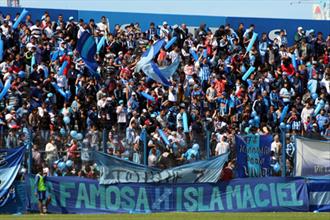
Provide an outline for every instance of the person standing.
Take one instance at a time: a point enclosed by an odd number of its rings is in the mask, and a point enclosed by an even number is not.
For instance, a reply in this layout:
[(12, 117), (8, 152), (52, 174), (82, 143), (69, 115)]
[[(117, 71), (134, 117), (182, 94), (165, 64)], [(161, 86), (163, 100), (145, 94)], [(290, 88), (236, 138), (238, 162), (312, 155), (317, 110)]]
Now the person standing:
[(46, 180), (47, 173), (46, 169), (40, 168), (40, 169), (35, 178), (35, 195), (38, 199), (38, 205), (41, 216), (42, 215), (47, 213), (47, 208), (51, 200), (50, 196), (47, 195), (47, 191)]

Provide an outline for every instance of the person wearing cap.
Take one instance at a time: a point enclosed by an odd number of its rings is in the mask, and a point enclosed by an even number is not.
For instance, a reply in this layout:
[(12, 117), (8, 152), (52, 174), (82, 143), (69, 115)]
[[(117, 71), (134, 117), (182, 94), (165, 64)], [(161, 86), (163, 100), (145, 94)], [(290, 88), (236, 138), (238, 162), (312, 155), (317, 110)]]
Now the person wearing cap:
[(294, 39), (295, 43), (299, 44), (300, 45), (302, 40), (305, 39), (305, 34), (302, 27), (298, 27), (297, 30), (296, 34), (295, 32)]
[(168, 26), (168, 23), (165, 21), (164, 20), (163, 24), (160, 29), (160, 38), (165, 38), (167, 42), (169, 40), (170, 34), (170, 30)]

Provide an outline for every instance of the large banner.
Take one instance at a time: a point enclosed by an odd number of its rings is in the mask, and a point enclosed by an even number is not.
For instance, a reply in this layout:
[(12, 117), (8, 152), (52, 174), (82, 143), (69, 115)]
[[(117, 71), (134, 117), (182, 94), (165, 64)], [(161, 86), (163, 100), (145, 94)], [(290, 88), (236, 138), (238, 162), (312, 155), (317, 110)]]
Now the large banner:
[(0, 149), (0, 207), (5, 205), (6, 203), (7, 202), (15, 197), (15, 191), (13, 186), (12, 188), (12, 185), (20, 168), (21, 163), (24, 156), (25, 148), (26, 147), (20, 147), (22, 148), (4, 149)]
[(310, 211), (329, 212), (330, 210), (330, 177), (328, 176), (326, 177), (320, 177), (308, 178), (307, 184), (309, 196), (309, 201)]
[(271, 135), (249, 135), (245, 136), (236, 136), (235, 140), (236, 145), (237, 159), (236, 167), (238, 177), (260, 177), (269, 176), (270, 168), (270, 160), (271, 144), (273, 140)]
[(330, 141), (321, 141), (303, 138), (296, 138), (296, 157), (295, 176), (319, 176), (330, 175)]
[(228, 153), (226, 154), (220, 155), (211, 159), (194, 162), (180, 166), (164, 170), (160, 170), (141, 165), (102, 153), (98, 152), (94, 152), (94, 161), (101, 166), (100, 173), (101, 171), (100, 184), (129, 183), (192, 183), (213, 182), (217, 182), (224, 164), (228, 158)]
[[(86, 179), (77, 177), (48, 177), (46, 181), (51, 199), (51, 203), (48, 209), (50, 212), (63, 213), (138, 213), (161, 212), (193, 212), (197, 211), (202, 212), (206, 211), (211, 212), (249, 212), (272, 211), (281, 212), (296, 211), (309, 211), (308, 200), (307, 185), (303, 178), (282, 178), (272, 177), (261, 179), (243, 179), (236, 179), (228, 182), (216, 183), (176, 184), (148, 184), (142, 183), (128, 184), (101, 185), (95, 180)], [(37, 199), (34, 193), (34, 177), (29, 177), (26, 182), (29, 203), (28, 208), (32, 211), (38, 211)]]

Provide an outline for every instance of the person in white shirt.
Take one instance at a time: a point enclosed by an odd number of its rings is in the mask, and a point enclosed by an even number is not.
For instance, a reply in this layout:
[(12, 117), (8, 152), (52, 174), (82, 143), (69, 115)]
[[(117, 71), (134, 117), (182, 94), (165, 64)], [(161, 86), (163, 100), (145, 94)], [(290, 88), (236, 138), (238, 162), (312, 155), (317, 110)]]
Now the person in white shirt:
[(41, 21), (37, 20), (35, 26), (34, 24), (31, 28), (30, 26), (31, 34), (31, 35), (38, 39), (41, 37), (42, 31), (41, 27), (40, 26), (40, 22)]
[(11, 37), (10, 36), (10, 26), (9, 26), (7, 21), (4, 21), (4, 22), (0, 27), (2, 30), (2, 34), (7, 38)]
[(170, 31), (168, 27), (168, 23), (165, 21), (164, 20), (163, 24), (160, 29), (160, 38), (165, 38), (166, 40), (167, 42), (168, 40), (168, 38), (170, 34)]
[(107, 20), (105, 16), (102, 16), (101, 18), (101, 22), (97, 24), (97, 28), (99, 29), (101, 35), (105, 35), (109, 32), (108, 28), (109, 29), (108, 27)]
[(54, 34), (52, 29), (52, 25), (51, 22), (48, 22), (46, 25), (45, 29), (44, 27), (44, 33), (46, 34), (47, 38), (50, 38), (48, 39), (52, 38), (53, 34)]
[(119, 103), (119, 105), (116, 110), (117, 116), (118, 127), (119, 133), (123, 135), (123, 134), (125, 131), (125, 129), (127, 121), (127, 109), (125, 108), (123, 100), (120, 100)]
[(46, 160), (50, 166), (55, 160), (56, 160), (58, 156), (57, 153), (57, 147), (55, 143), (55, 140), (52, 138), (51, 138), (49, 143), (47, 143), (45, 148), (46, 156)]
[(288, 83), (286, 83), (288, 82), (284, 83), (284, 89), (283, 87), (280, 91), (280, 96), (283, 100), (284, 104), (287, 105), (290, 103), (291, 99), (291, 97), (295, 95), (295, 93), (293, 89), (294, 88), (290, 88)]
[(227, 141), (227, 137), (225, 136), (223, 136), (220, 142), (216, 145), (215, 154), (216, 156), (219, 155), (226, 153), (229, 151), (229, 143)]
[(155, 167), (157, 162), (157, 159), (156, 150), (157, 149), (153, 148), (151, 149), (151, 153), (148, 157), (148, 166), (151, 167)]
[(307, 129), (307, 125), (308, 117), (309, 117), (313, 114), (314, 110), (314, 108), (312, 108), (310, 103), (306, 103), (306, 105), (303, 109), (301, 113), (301, 120), (304, 126), (305, 130)]
[(274, 138), (274, 140), (271, 145), (271, 151), (273, 151), (275, 155), (275, 156), (277, 159), (280, 154), (281, 154), (280, 149), (281, 151), (281, 146), (282, 146), (278, 135), (275, 135)]

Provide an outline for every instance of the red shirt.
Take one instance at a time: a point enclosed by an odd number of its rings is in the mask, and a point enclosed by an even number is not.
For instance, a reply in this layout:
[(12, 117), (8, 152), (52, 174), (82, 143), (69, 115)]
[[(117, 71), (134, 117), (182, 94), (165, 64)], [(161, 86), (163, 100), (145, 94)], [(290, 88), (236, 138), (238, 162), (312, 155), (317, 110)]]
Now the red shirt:
[(288, 75), (292, 76), (295, 72), (295, 70), (292, 64), (288, 65), (290, 66), (284, 66), (282, 63), (281, 67), (282, 71), (287, 73)]

